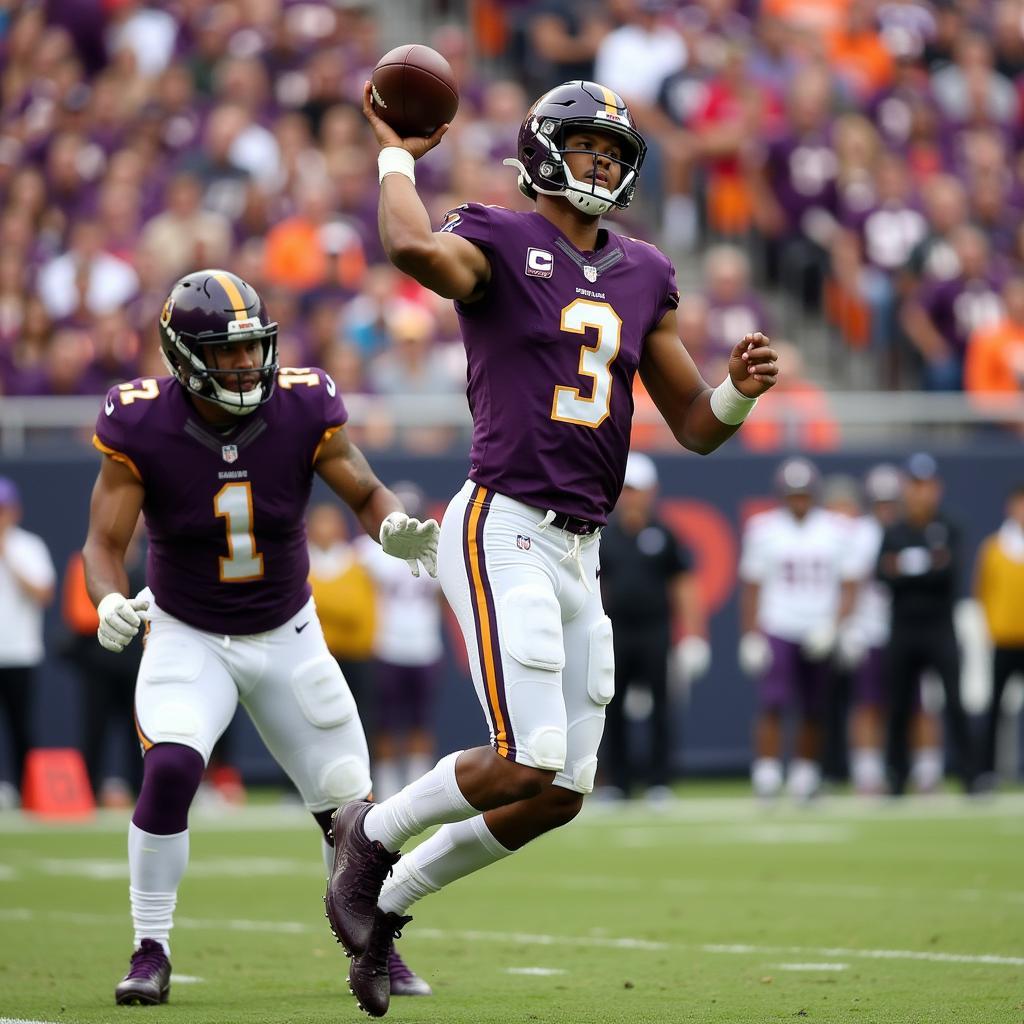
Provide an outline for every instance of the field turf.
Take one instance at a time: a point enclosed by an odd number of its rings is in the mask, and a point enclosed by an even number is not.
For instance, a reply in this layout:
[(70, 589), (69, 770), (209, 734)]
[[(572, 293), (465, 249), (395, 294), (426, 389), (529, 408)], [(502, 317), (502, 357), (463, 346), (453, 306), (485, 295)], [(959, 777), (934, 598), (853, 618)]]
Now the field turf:
[[(810, 809), (756, 807), (747, 797), (707, 786), (682, 788), (682, 799), (667, 810), (589, 808), (574, 825), (421, 903), (401, 945), (408, 960), (436, 989), (433, 998), (396, 1000), (387, 1019), (402, 1022), (596, 1024), (824, 1022), (962, 1024), (1024, 1024), (1024, 793), (970, 803), (952, 794), (903, 802), (866, 804), (849, 797), (829, 797)], [(178, 1024), (313, 1024), (363, 1020), (344, 986), (345, 961), (323, 918), (320, 846), (310, 818), (293, 805), (264, 801), (239, 811), (193, 813), (191, 867), (180, 894), (172, 955), (176, 973), (167, 1007), (116, 1008), (111, 993), (131, 954), (124, 814), (107, 812), (85, 826), (44, 826), (17, 813), (0, 814), (0, 1019), (82, 1023), (166, 1020)]]

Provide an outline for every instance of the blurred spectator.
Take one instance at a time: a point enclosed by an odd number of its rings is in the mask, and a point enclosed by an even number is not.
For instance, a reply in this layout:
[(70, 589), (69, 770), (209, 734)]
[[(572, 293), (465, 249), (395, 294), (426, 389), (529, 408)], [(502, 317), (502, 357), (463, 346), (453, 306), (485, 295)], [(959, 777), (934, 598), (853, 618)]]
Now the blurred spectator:
[(162, 280), (173, 281), (196, 268), (206, 266), (224, 266), (228, 261), (232, 241), (229, 221), (222, 214), (202, 209), (202, 184), (194, 174), (182, 173), (175, 176), (168, 185), (166, 196), (166, 209), (146, 223), (140, 238), (140, 246), (155, 263), (155, 270)]
[(1003, 310), (1001, 297), (1002, 275), (992, 261), (987, 237), (975, 227), (964, 225), (954, 230), (951, 240), (958, 267), (957, 275), (946, 280), (926, 282), (917, 293), (909, 298), (902, 311), (902, 327), (921, 359), (924, 386), (930, 390), (959, 390), (962, 385), (963, 363), (969, 338), (974, 331), (993, 325), (1002, 318)]
[(847, 93), (855, 100), (863, 102), (890, 84), (893, 74), (893, 56), (880, 34), (875, 18), (876, 0), (850, 0), (842, 26), (832, 33), (828, 41), (828, 57)]
[(619, 7), (622, 23), (603, 38), (597, 51), (594, 73), (595, 80), (621, 95), (653, 151), (663, 163), (664, 197), (662, 231), (663, 244), (672, 251), (692, 249), (697, 237), (697, 211), (692, 195), (692, 143), (688, 134), (672, 121), (658, 105), (659, 92), (664, 80), (686, 67), (689, 57), (687, 46), (680, 32), (667, 16), (672, 5), (668, 0), (628, 0)]
[[(1024, 603), (1024, 486), (1017, 485), (1010, 492), (1006, 501), (1004, 522), (997, 532), (986, 538), (978, 552), (974, 585), (974, 593), (983, 610), (993, 648), (991, 701), (986, 722), (985, 742), (981, 762), (981, 771), (990, 774), (994, 783), (997, 770), (997, 741), (1002, 712), (1003, 695), (1007, 683), (1012, 676), (1024, 677), (1024, 618), (1020, 615)], [(1019, 770), (1018, 764), (1014, 769), (1014, 778)]]
[(138, 291), (138, 276), (130, 264), (105, 251), (105, 231), (98, 220), (80, 219), (72, 228), (69, 250), (46, 264), (40, 271), (38, 291), (49, 315), (54, 319), (104, 314), (122, 308)]
[(611, 27), (604, 4), (591, 2), (582, 3), (571, 0), (533, 0), (520, 16), (522, 40), (521, 69), (529, 86), (528, 91), (537, 95), (567, 80), (595, 80), (594, 63), (600, 44)]
[(814, 66), (802, 69), (794, 79), (787, 97), (787, 131), (765, 144), (753, 179), (756, 222), (769, 244), (768, 264), (772, 279), (812, 307), (818, 303), (827, 260), (827, 250), (835, 230), (838, 211), (837, 178), (839, 167), (834, 147), (831, 118), (833, 84), (825, 68)]
[[(443, 357), (434, 344), (436, 324), (433, 314), (424, 306), (413, 303), (398, 303), (389, 314), (386, 321), (390, 342), (389, 348), (369, 364), (368, 378), (374, 392), (383, 395), (437, 397), (457, 394), (464, 386), (453, 379)], [(396, 433), (404, 447), (421, 452), (443, 451), (454, 435), (449, 427), (431, 426), (425, 416), (422, 425), (404, 428)]]
[(928, 229), (927, 235), (912, 249), (907, 266), (908, 274), (914, 278), (946, 281), (956, 277), (960, 269), (957, 255), (952, 243), (952, 235), (957, 228), (967, 223), (967, 196), (963, 185), (956, 177), (946, 174), (938, 174), (925, 182), (921, 192)]
[(0, 697), (8, 723), (12, 764), (4, 768), (0, 781), (0, 808), (18, 807), (23, 776), (25, 758), (31, 746), (31, 705), (35, 670), (44, 658), (43, 635), (43, 610), (53, 599), (56, 576), (50, 555), (42, 538), (19, 527), (22, 511), (18, 489), (11, 479), (0, 477)]
[[(767, 308), (750, 286), (750, 264), (746, 253), (736, 246), (722, 245), (709, 249), (704, 259), (704, 292), (707, 297), (707, 318), (708, 350), (702, 356), (720, 367), (727, 362), (730, 352), (744, 335), (759, 331), (769, 336), (773, 335), (773, 324)], [(707, 379), (719, 379), (713, 375)]]
[[(425, 574), (414, 578), (403, 560), (387, 555), (371, 537), (363, 537), (357, 543), (359, 558), (372, 578), (379, 611), (373, 643), (374, 659), (374, 703), (372, 745), (374, 796), (378, 801), (393, 795), (434, 765), (435, 749), (433, 717), (438, 685), (438, 668), (443, 653), (441, 612), (443, 599), (439, 582)], [(428, 515), (424, 494), (415, 484), (403, 480), (389, 485), (410, 515), (423, 520)]]
[(932, 74), (932, 93), (944, 119), (956, 126), (977, 123), (1010, 126), (1016, 122), (1019, 110), (1019, 99), (1012, 82), (996, 71), (993, 66), (993, 54), (990, 42), (981, 33), (965, 32), (956, 41), (953, 62)]
[(270, 284), (304, 293), (319, 289), (340, 289), (351, 294), (359, 289), (365, 272), (365, 261), (361, 241), (357, 232), (333, 213), (333, 193), (328, 181), (321, 179), (303, 183), (296, 215), (278, 223), (267, 236), (265, 254), (265, 273)]
[[(130, 807), (141, 783), (142, 764), (134, 716), (134, 694), (137, 673), (143, 651), (141, 644), (129, 645), (123, 652), (116, 654), (106, 650), (97, 641), (98, 615), (86, 590), (84, 568), (81, 553), (75, 550), (66, 565), (62, 587), (62, 616), (69, 635), (60, 652), (81, 682), (82, 725), (81, 748), (92, 790), (101, 806)], [(134, 595), (145, 587), (144, 524), (141, 517), (125, 555), (129, 594)], [(120, 740), (120, 762), (112, 762), (110, 742), (115, 737)]]
[(357, 558), (341, 508), (334, 501), (314, 504), (309, 511), (307, 521), (311, 587), (328, 648), (338, 663), (365, 720), (369, 699), (369, 669), (378, 612), (371, 578)]
[[(602, 533), (601, 585), (606, 611), (613, 624), (615, 651), (615, 698), (608, 706), (601, 758), (605, 780), (604, 795), (629, 799), (637, 776), (646, 778), (648, 799), (656, 801), (671, 797), (672, 762), (680, 744), (672, 739), (672, 701), (709, 669), (711, 656), (692, 557), (656, 514), (657, 472), (654, 462), (643, 453), (633, 452), (628, 457), (622, 491), (612, 519)], [(645, 745), (646, 757), (638, 757), (629, 740), (631, 692), (647, 691), (652, 699), (647, 720), (649, 742)]]
[(945, 696), (945, 716), (957, 758), (957, 768), (967, 792), (975, 785), (976, 764), (960, 693), (960, 655), (953, 623), (953, 607), (957, 592), (960, 551), (960, 532), (941, 511), (942, 485), (935, 458), (920, 451), (907, 460), (903, 516), (884, 530), (876, 572), (878, 577), (891, 593), (891, 634), (886, 657), (885, 674), (890, 713), (887, 754), (893, 796), (904, 794), (909, 774), (909, 730), (923, 672), (931, 668), (940, 678)]
[(970, 335), (966, 353), (964, 387), (967, 392), (977, 396), (978, 401), (986, 401), (988, 395), (1018, 396), (1024, 389), (1024, 278), (1018, 276), (1008, 280), (1001, 291), (1005, 316), (993, 326), (978, 328)]

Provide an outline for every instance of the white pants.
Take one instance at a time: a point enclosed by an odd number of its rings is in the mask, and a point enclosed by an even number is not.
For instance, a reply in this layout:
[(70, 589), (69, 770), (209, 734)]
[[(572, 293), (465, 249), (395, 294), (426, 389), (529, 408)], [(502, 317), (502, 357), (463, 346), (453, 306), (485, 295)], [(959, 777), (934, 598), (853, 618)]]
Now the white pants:
[(611, 624), (602, 608), (598, 577), (598, 534), (581, 538), (551, 526), (541, 528), (546, 513), (467, 481), (446, 509), (441, 530), (438, 557), (439, 579), (464, 633), (475, 688), (488, 724), (492, 745), (500, 755), (519, 763), (556, 772), (555, 784), (580, 793), (592, 792), (606, 707), (615, 690)]
[(192, 747), (208, 762), (214, 745), (230, 723), (239, 702), (243, 704), (271, 754), (292, 780), (310, 811), (329, 810), (345, 802), (366, 797), (371, 788), (367, 745), (353, 696), (333, 656), (328, 651), (312, 599), (291, 620), (268, 632), (232, 637), (204, 632), (184, 623), (157, 607), (150, 597), (149, 626), (135, 693), (136, 725), (144, 750), (162, 741)]

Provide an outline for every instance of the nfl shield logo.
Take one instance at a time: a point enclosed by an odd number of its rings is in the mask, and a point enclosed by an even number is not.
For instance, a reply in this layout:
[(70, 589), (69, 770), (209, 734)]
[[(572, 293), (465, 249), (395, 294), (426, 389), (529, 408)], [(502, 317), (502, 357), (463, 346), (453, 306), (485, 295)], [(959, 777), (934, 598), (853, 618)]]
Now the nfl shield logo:
[(596, 267), (587, 265), (583, 267), (583, 272), (585, 277), (588, 282), (593, 283), (597, 282), (598, 274)]
[(517, 535), (516, 543), (518, 548), (527, 551), (531, 549), (532, 543), (531, 538), (523, 535)]
[(234, 463), (238, 457), (238, 450), (237, 445), (222, 445), (222, 456), (224, 461), (228, 463)]

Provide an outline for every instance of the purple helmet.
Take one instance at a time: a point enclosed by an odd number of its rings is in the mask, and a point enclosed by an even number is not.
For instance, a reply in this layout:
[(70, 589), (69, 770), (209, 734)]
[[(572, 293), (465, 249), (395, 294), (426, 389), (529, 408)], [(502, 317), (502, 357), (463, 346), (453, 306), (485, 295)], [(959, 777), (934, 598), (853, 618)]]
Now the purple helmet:
[[(594, 82), (571, 81), (552, 89), (534, 104), (521, 127), (518, 138), (518, 159), (506, 159), (504, 163), (519, 170), (518, 188), (529, 198), (535, 200), (538, 194), (564, 196), (582, 212), (595, 216), (605, 213), (613, 206), (624, 209), (632, 202), (638, 176), (647, 148), (622, 98), (610, 89)], [(612, 132), (621, 139), (622, 158), (605, 157), (620, 165), (621, 175), (617, 188), (609, 190), (595, 181), (576, 180), (563, 157), (566, 140), (570, 134), (585, 131)], [(599, 154), (586, 150), (579, 151), (592, 153), (596, 172)]]
[[(277, 324), (269, 322), (263, 302), (255, 290), (238, 276), (224, 270), (208, 269), (187, 274), (175, 284), (163, 306), (159, 320), (162, 353), (171, 373), (188, 392), (239, 415), (248, 414), (271, 397), (278, 369), (277, 348)], [(211, 346), (251, 339), (262, 340), (262, 360), (258, 369), (259, 381), (251, 390), (243, 391), (240, 386), (241, 376), (253, 373), (252, 369), (218, 369)]]

